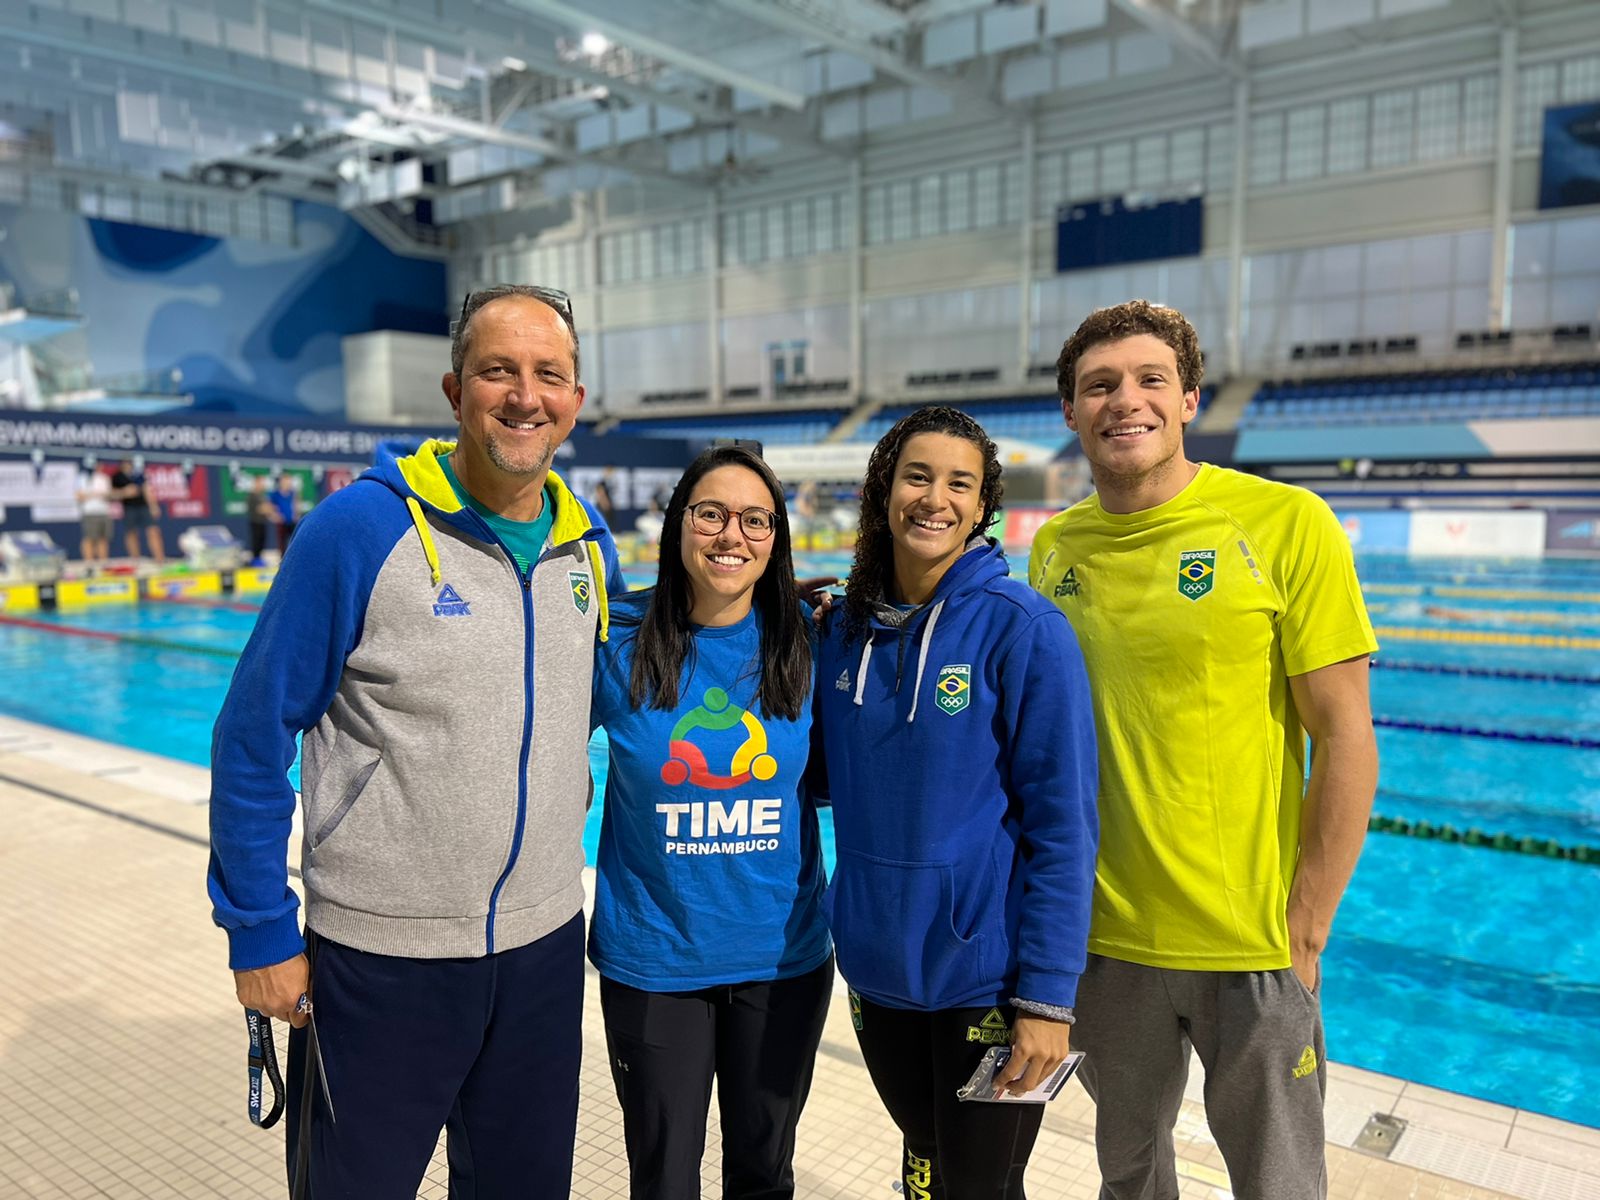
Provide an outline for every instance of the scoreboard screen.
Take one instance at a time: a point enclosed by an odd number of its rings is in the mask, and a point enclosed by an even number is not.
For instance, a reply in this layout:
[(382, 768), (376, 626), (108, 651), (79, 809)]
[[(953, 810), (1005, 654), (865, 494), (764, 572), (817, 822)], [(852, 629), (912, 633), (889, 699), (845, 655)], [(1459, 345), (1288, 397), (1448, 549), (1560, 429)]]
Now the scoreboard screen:
[(1198, 256), (1202, 253), (1203, 203), (1201, 197), (1137, 204), (1119, 196), (1058, 207), (1057, 272), (1160, 259)]

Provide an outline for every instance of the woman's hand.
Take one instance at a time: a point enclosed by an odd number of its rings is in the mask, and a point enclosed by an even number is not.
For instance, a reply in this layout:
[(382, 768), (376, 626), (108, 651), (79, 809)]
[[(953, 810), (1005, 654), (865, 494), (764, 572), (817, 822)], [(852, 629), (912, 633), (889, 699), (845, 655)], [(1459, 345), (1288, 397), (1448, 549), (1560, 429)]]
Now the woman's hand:
[(1069, 1052), (1071, 1023), (1033, 1014), (1019, 1013), (1013, 1025), (1011, 1056), (994, 1078), (995, 1096), (1006, 1090), (1015, 1095), (1021, 1095), (1036, 1088), (1058, 1068)]

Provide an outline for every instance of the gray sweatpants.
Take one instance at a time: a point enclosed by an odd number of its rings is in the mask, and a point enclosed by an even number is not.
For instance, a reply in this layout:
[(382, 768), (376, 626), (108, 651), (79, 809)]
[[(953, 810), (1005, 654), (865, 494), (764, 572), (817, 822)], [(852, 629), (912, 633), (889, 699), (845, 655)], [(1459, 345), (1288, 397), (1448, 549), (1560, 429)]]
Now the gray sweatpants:
[(1228, 1167), (1233, 1193), (1240, 1200), (1322, 1200), (1327, 1196), (1323, 1109), (1326, 1080), (1320, 1002), (1289, 969), (1255, 972), (1206, 972), (1148, 967), (1091, 954), (1078, 990), (1072, 1048), (1087, 1052), (1079, 1074), (1097, 1105), (1096, 1146), (1103, 1181), (1099, 1200), (1178, 1200), (1179, 1191), (1172, 1134), (1185, 1088), (1191, 1044), (1205, 1069), (1204, 1096), (1208, 1123)]

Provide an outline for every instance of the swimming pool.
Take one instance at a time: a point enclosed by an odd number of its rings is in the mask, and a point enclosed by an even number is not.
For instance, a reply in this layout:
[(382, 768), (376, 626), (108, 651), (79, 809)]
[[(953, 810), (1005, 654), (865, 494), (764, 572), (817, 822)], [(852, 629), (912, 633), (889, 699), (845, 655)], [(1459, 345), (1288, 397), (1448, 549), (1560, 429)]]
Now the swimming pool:
[[(1331, 1053), (1342, 1062), (1600, 1127), (1600, 1090), (1586, 1085), (1584, 1070), (1600, 1030), (1600, 866), (1377, 832), (1370, 837), (1325, 958), (1325, 1009)], [(1600, 564), (1572, 562), (1451, 564), (1385, 558), (1362, 560), (1362, 577), (1384, 649), (1372, 683), (1383, 765), (1376, 810), (1385, 816), (1579, 845), (1600, 842)], [(33, 616), (24, 625), (0, 624), (0, 712), (202, 765), (208, 763), (210, 727), (256, 613), (248, 603), (194, 601)], [(841, 572), (844, 560), (818, 557), (804, 571)], [(600, 824), (598, 805), (585, 834), (591, 862)], [(599, 779), (605, 770), (603, 738), (590, 749)], [(824, 812), (825, 851), (832, 856), (831, 823)]]

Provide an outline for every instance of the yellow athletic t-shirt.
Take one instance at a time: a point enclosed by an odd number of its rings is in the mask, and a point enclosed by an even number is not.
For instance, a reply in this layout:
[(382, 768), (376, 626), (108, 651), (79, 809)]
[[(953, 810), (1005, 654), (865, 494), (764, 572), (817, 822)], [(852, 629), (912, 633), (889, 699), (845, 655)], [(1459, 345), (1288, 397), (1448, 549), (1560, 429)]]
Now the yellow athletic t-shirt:
[(1204, 464), (1186, 488), (1167, 503), (1133, 514), (1107, 513), (1093, 496), (1046, 522), (1033, 542), (1029, 580), (1069, 616), (1086, 661), (1099, 731), (1101, 835), (1089, 949), (1109, 957), (1159, 967), (1214, 970), (1269, 970), (1290, 966), (1285, 910), (1298, 854), (1307, 742), (1286, 679), (1377, 650), (1346, 536), (1326, 503), (1309, 491)]

